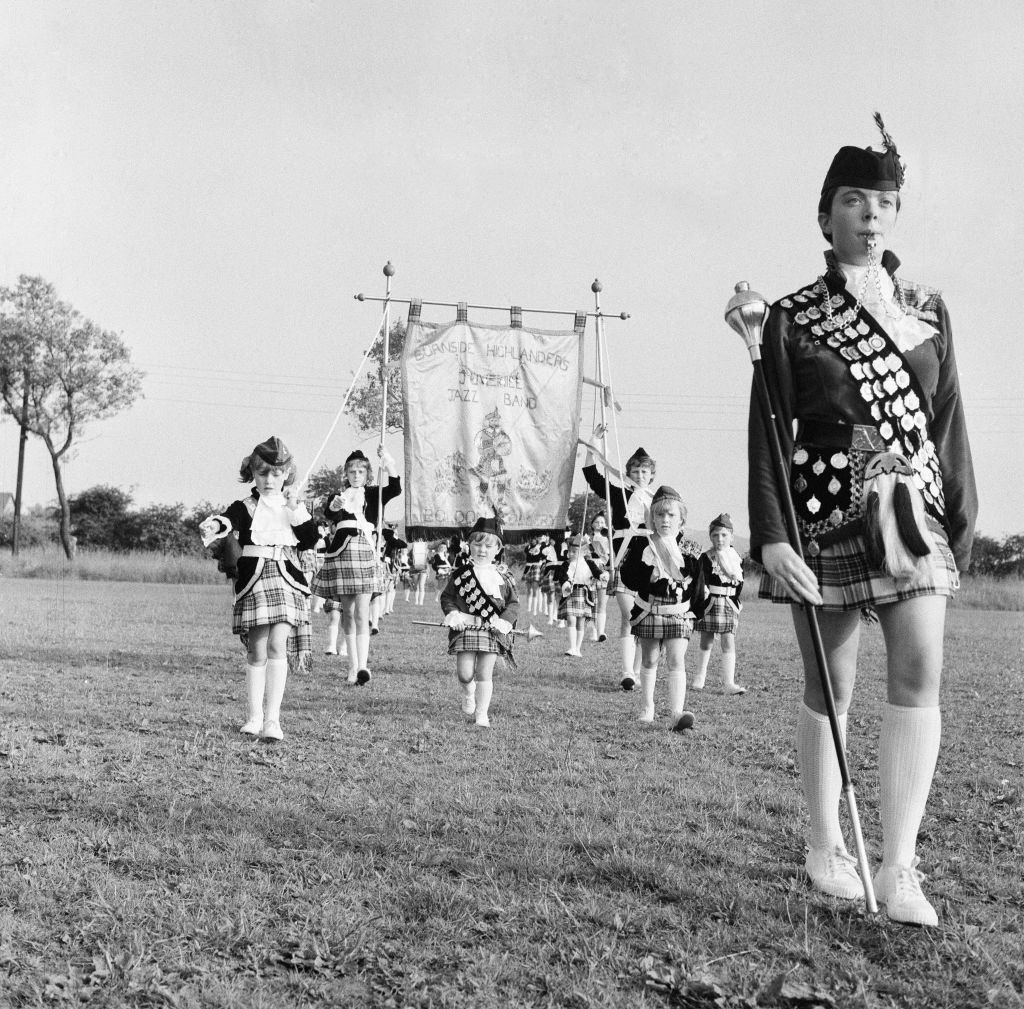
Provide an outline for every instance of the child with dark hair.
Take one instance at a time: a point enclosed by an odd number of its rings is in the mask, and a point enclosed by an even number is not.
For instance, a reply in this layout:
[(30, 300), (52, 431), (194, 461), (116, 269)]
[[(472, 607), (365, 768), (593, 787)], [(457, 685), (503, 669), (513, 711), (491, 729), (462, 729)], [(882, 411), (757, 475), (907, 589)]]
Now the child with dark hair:
[(495, 561), (503, 546), (502, 530), (495, 519), (481, 517), (474, 525), (469, 537), (469, 558), (454, 569), (441, 595), (441, 607), (445, 614), (444, 624), (449, 628), (449, 654), (456, 655), (456, 671), (462, 694), (462, 710), (465, 715), (474, 717), (476, 726), (489, 727), (489, 709), (493, 688), (493, 670), (499, 654), (515, 669), (512, 649), (513, 631), (518, 615), (519, 604), (515, 581), (505, 566), (496, 566)]

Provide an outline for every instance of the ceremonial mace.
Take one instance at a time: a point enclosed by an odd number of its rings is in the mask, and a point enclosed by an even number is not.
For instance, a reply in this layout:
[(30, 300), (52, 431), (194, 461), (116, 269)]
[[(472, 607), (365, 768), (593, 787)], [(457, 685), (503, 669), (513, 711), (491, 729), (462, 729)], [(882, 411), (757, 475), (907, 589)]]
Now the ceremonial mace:
[[(790, 543), (800, 558), (804, 559), (789, 481), (789, 472), (780, 441), (775, 410), (761, 360), (761, 338), (763, 324), (768, 312), (768, 305), (762, 296), (750, 290), (747, 282), (740, 282), (735, 285), (735, 293), (726, 306), (725, 321), (742, 337), (750, 356), (754, 371), (754, 382), (763, 424), (767, 434)], [(854, 837), (858, 867), (863, 886), (867, 911), (874, 914), (878, 910), (858, 813), (854, 790), (844, 747), (830, 674), (815, 607), (805, 603), (800, 605), (806, 616), (815, 654), (844, 793), (849, 810)]]
[[(514, 629), (508, 633), (515, 635), (525, 635), (530, 643), (537, 638), (541, 638), (545, 636), (531, 624), (527, 630)], [(443, 622), (414, 620), (410, 622), (415, 625), (437, 627), (448, 627)]]

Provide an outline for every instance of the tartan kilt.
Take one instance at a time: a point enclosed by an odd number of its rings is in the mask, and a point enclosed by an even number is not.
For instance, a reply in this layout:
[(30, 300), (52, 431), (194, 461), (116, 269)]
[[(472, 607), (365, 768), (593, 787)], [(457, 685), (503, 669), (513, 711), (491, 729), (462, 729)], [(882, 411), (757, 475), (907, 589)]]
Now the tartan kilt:
[(562, 597), (559, 602), (558, 609), (558, 619), (563, 620), (581, 617), (591, 620), (594, 614), (593, 601), (595, 591), (583, 584), (575, 584), (569, 597)]
[[(661, 640), (676, 638), (690, 639), (695, 619), (692, 613), (681, 615), (656, 614), (648, 612), (637, 622), (632, 624), (632, 634), (637, 637)], [(676, 599), (652, 594), (647, 602), (653, 605), (674, 603)], [(635, 605), (631, 616), (637, 615), (641, 610)]]
[[(804, 559), (817, 578), (823, 601), (823, 610), (846, 611), (893, 603), (924, 595), (953, 596), (959, 587), (959, 577), (944, 529), (929, 515), (926, 520), (936, 548), (929, 556), (929, 568), (923, 579), (897, 581), (890, 576), (868, 566), (863, 536), (856, 535), (823, 548), (817, 557), (806, 555)], [(758, 596), (774, 603), (795, 603), (767, 572), (762, 572)]]
[(533, 562), (525, 565), (523, 573), (523, 580), (526, 585), (541, 585), (541, 576), (542, 562)]
[(541, 575), (540, 580), (542, 591), (549, 594), (560, 592), (561, 585), (558, 576), (558, 567), (551, 567), (544, 570)]
[(729, 597), (716, 595), (712, 595), (702, 618), (696, 621), (694, 629), (699, 632), (720, 634), (725, 633), (736, 633), (739, 623), (739, 616), (734, 601)]
[(620, 575), (620, 569), (617, 565), (613, 574), (610, 575), (610, 579), (605, 591), (609, 596), (622, 594), (623, 595), (636, 595), (623, 584)]
[(344, 596), (380, 592), (382, 585), (380, 567), (374, 548), (364, 533), (360, 532), (348, 539), (343, 549), (336, 555), (327, 557), (314, 579), (313, 593), (324, 598), (337, 600)]
[(494, 653), (502, 656), (514, 670), (516, 665), (511, 647), (503, 643), (500, 636), (493, 629), (483, 626), (471, 626), (459, 631), (449, 631), (449, 641), (448, 654), (453, 655), (459, 652), (475, 652)]
[(277, 562), (266, 563), (258, 579), (245, 594), (234, 602), (232, 626), (233, 633), (240, 634), (252, 628), (280, 623), (287, 623), (293, 626), (309, 622), (309, 595), (297, 589), (282, 576)]
[(451, 575), (451, 568), (443, 568), (443, 569), (435, 571), (435, 579), (436, 585), (439, 590), (444, 588), (446, 586)]

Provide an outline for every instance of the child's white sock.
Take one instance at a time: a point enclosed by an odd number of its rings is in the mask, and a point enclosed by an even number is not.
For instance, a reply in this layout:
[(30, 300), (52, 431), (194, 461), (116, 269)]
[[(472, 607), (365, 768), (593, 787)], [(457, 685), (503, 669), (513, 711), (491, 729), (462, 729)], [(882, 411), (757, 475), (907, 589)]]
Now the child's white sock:
[(639, 720), (645, 722), (653, 722), (655, 717), (655, 703), (654, 699), (657, 674), (657, 668), (651, 669), (644, 667), (639, 672), (642, 692), (642, 705)]
[(357, 636), (354, 632), (345, 634), (346, 652), (349, 658), (349, 668), (348, 683), (356, 683), (356, 675), (360, 667), (359, 662), (359, 657)]
[(368, 669), (368, 656), (370, 636), (368, 633), (358, 633), (355, 635), (357, 650), (358, 664), (357, 669)]
[[(828, 717), (813, 711), (805, 704), (801, 704), (798, 715), (797, 736), (797, 753), (800, 777), (810, 819), (808, 843), (811, 848), (822, 849), (845, 848), (839, 817), (839, 803), (842, 787), (842, 781)], [(847, 715), (839, 715), (841, 734), (845, 744)]]
[(685, 708), (686, 684), (685, 668), (667, 671), (668, 686), (671, 716), (676, 721)]
[(628, 676), (635, 677), (634, 661), (637, 650), (636, 645), (636, 638), (630, 634), (620, 638), (620, 648), (623, 676)]
[(285, 691), (288, 669), (287, 659), (268, 659), (266, 667), (266, 710), (265, 721), (279, 722), (281, 705)]
[(328, 626), (328, 637), (326, 649), (326, 653), (337, 654), (337, 648), (339, 629), (339, 625), (332, 620)]
[(252, 665), (247, 663), (245, 667), (247, 703), (247, 719), (244, 725), (240, 728), (240, 732), (249, 735), (258, 735), (262, 726), (264, 718), (263, 710), (266, 679), (266, 665)]
[(476, 709), (475, 688), (474, 679), (467, 682), (459, 681), (461, 693), (461, 704), (463, 713), (467, 715), (473, 715)]
[(917, 708), (898, 706), (887, 703), (884, 707), (878, 755), (883, 843), (883, 866), (912, 866), (916, 848), (917, 836), (930, 790), (938, 755), (941, 735), (941, 713), (938, 707)]
[(477, 725), (489, 726), (489, 706), (493, 691), (493, 680), (488, 680), (475, 681), (475, 721)]
[(712, 649), (698, 649), (698, 657), (699, 661), (698, 670), (692, 682), (693, 689), (703, 689), (705, 685), (708, 668), (710, 661)]

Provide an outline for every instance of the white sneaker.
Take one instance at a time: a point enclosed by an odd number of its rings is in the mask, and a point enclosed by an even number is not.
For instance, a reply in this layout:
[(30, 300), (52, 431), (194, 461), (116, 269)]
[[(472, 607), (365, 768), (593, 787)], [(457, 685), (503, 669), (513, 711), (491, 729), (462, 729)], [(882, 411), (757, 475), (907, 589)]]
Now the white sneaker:
[(261, 715), (246, 722), (239, 730), (240, 734), (251, 736), (258, 736), (263, 723)]
[(848, 853), (843, 846), (837, 845), (832, 848), (813, 848), (808, 851), (805, 861), (805, 867), (809, 878), (815, 888), (829, 895), (846, 899), (855, 899), (864, 896), (864, 889), (858, 870), (856, 859)]
[(652, 723), (655, 719), (655, 709), (653, 705), (643, 707), (638, 717), (638, 721), (644, 723)]
[(475, 725), (479, 727), (484, 727), (489, 728), (490, 724), (488, 716), (485, 714), (477, 714), (475, 720)]
[(938, 917), (934, 908), (923, 894), (919, 882), (925, 877), (916, 867), (919, 860), (915, 858), (910, 866), (893, 866), (881, 868), (874, 878), (875, 893), (879, 902), (884, 904), (889, 918), (895, 921), (911, 924), (934, 927), (938, 925)]

